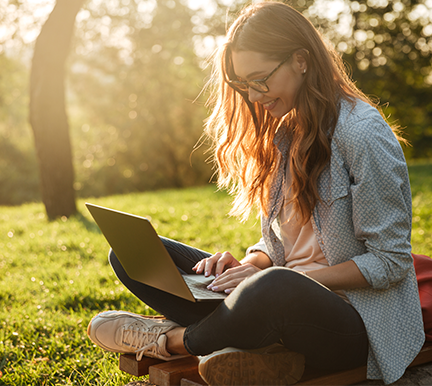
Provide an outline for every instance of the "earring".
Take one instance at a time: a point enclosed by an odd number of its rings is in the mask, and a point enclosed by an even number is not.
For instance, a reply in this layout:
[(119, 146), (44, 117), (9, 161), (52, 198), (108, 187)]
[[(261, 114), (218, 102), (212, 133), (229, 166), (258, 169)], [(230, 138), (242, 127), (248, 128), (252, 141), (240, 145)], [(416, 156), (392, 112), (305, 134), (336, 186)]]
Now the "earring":
[(303, 74), (307, 73), (306, 72), (306, 67), (303, 71)]

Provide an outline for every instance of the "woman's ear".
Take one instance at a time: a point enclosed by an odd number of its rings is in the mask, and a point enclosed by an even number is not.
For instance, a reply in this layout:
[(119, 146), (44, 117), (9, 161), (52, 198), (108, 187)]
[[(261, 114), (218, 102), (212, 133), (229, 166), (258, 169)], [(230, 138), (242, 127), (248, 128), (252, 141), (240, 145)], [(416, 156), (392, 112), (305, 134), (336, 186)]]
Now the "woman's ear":
[(306, 74), (308, 65), (307, 58), (308, 54), (307, 50), (302, 49), (297, 51), (293, 54), (293, 61), (294, 69), (295, 71), (300, 73), (301, 74)]

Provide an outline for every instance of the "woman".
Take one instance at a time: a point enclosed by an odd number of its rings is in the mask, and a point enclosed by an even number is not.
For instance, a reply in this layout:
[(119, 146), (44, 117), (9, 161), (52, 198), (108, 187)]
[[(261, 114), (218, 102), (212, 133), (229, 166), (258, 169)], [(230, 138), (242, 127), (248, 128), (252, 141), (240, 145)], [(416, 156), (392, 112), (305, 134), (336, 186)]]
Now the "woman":
[[(424, 334), (417, 286), (410, 248), (411, 216), (411, 197), (406, 163), (396, 136), (378, 111), (346, 75), (342, 61), (334, 50), (326, 45), (311, 23), (291, 7), (278, 2), (263, 2), (246, 8), (231, 27), (215, 61), (213, 111), (207, 123), (207, 133), (214, 140), (220, 187), (229, 189), (235, 196), (232, 214), (247, 217), (254, 205), (261, 211), (262, 240), (247, 250), (246, 256), (239, 262), (228, 252), (210, 255), (167, 239), (162, 240), (181, 270), (217, 276), (208, 288), (231, 294), (220, 304), (191, 303), (129, 279), (112, 251), (110, 261), (117, 275), (133, 293), (168, 319), (162, 322), (125, 312), (110, 311), (97, 315), (89, 325), (88, 333), (91, 339), (105, 349), (120, 352), (130, 352), (168, 359), (190, 354), (201, 356), (199, 370), (209, 384), (287, 384), (297, 382), (303, 371), (303, 357), (307, 368), (322, 371), (336, 371), (367, 365), (367, 377), (391, 383), (399, 379), (424, 344)], [(241, 372), (231, 370), (230, 364), (242, 368)]]

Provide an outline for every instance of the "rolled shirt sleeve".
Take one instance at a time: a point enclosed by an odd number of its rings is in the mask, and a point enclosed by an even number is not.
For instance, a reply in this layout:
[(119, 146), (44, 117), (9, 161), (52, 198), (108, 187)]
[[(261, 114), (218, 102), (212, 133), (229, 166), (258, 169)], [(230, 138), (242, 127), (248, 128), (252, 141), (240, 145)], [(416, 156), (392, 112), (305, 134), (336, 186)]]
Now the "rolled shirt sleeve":
[(268, 255), (270, 255), (267, 247), (265, 243), (263, 238), (261, 238), (259, 242), (248, 248), (246, 252), (246, 255), (256, 251), (260, 251), (265, 253)]

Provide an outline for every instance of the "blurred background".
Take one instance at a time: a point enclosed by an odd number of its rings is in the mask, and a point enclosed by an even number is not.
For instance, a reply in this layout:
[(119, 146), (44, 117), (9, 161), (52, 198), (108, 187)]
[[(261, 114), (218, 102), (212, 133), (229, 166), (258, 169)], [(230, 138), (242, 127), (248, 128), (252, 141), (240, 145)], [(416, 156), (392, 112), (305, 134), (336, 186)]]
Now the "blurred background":
[[(178, 188), (208, 184), (212, 177), (211, 165), (206, 163), (205, 144), (193, 151), (201, 136), (203, 123), (209, 112), (205, 105), (206, 92), (201, 93), (210, 72), (207, 59), (223, 38), (226, 28), (246, 2), (236, 0), (0, 0), (0, 205), (16, 205), (31, 201), (48, 201), (72, 190), (68, 198), (98, 196), (167, 188)], [(288, 3), (310, 18), (342, 55), (359, 87), (368, 95), (378, 99), (390, 121), (399, 124), (411, 146), (403, 146), (408, 160), (432, 157), (432, 0), (414, 1), (293, 0)], [(72, 214), (74, 205), (67, 213), (53, 211), (51, 216)], [(51, 82), (54, 88), (46, 94), (41, 91)], [(49, 197), (50, 184), (60, 188)], [(58, 181), (66, 175), (68, 179), (64, 185)], [(48, 180), (60, 170), (57, 180)], [(55, 169), (44, 168), (44, 163)]]

